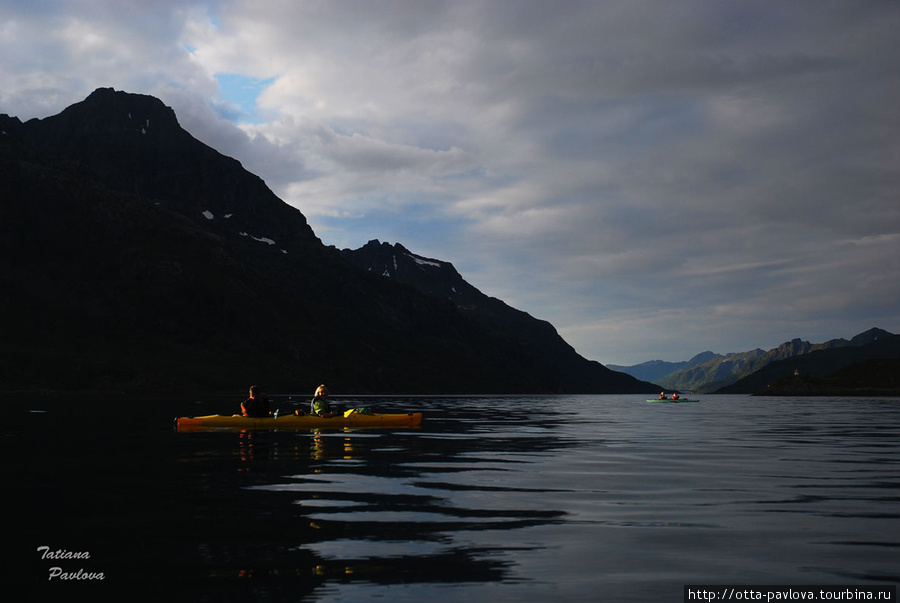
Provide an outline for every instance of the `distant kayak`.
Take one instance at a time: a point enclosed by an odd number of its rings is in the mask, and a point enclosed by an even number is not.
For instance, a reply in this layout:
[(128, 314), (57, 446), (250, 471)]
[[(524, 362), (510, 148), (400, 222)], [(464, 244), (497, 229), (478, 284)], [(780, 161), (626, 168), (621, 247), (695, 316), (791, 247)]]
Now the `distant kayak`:
[(417, 427), (421, 422), (423, 417), (422, 413), (382, 414), (367, 414), (354, 412), (327, 418), (311, 415), (296, 416), (292, 414), (276, 417), (267, 417), (257, 418), (238, 415), (210, 415), (194, 417), (181, 417), (176, 419), (176, 428), (180, 431), (192, 431), (223, 428), (232, 429), (300, 429), (323, 428), (368, 428)]
[(656, 403), (695, 403), (701, 401), (697, 399), (680, 398), (675, 400), (671, 399), (648, 399), (647, 402)]

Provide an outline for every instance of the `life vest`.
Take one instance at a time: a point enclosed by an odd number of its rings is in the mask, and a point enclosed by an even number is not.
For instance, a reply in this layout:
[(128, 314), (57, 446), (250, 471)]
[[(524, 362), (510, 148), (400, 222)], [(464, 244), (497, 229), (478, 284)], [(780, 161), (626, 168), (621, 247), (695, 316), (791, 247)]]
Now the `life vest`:
[(257, 397), (255, 398), (249, 398), (242, 403), (241, 405), (242, 415), (249, 417), (266, 417), (269, 413), (269, 403), (267, 398), (263, 397)]
[(330, 410), (330, 406), (327, 398), (317, 396), (313, 398), (310, 408), (311, 410), (311, 414), (318, 415), (329, 412)]

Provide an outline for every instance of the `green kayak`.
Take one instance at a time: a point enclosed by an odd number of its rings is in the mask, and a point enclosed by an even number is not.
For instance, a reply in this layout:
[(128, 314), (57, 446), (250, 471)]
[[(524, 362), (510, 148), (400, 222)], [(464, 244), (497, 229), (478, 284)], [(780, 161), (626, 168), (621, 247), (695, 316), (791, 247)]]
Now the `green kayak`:
[(678, 399), (648, 399), (647, 402), (654, 403), (695, 403), (700, 401), (697, 399), (680, 398)]

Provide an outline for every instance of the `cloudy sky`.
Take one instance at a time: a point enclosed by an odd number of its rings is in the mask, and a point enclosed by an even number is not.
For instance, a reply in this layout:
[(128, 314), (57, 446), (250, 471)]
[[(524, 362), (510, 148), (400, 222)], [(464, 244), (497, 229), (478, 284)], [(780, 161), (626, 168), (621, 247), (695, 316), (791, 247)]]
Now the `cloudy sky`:
[(3, 0), (0, 9), (0, 112), (26, 119), (53, 115), (101, 86), (157, 96), (174, 110), (190, 133), (259, 174), (281, 198), (300, 209), (326, 244), (355, 248), (372, 239), (401, 243), (417, 254), (452, 261), (465, 278), (485, 292), (552, 323), (583, 356), (609, 364), (631, 364), (653, 359), (682, 360), (707, 349), (722, 353), (775, 346), (795, 336), (815, 342), (853, 335), (874, 326), (900, 333), (900, 3), (893, 0), (524, 0), (370, 1), (314, 0)]

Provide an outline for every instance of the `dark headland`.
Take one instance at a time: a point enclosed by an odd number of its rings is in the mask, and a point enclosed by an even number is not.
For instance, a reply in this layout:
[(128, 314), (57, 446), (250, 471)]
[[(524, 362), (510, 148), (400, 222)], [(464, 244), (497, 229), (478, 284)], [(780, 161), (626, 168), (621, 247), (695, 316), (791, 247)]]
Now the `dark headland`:
[[(484, 294), (467, 284), (448, 261), (425, 261), (402, 247), (375, 242), (354, 253), (323, 245), (300, 211), (281, 201), (260, 178), (181, 129), (174, 111), (157, 98), (103, 88), (54, 116), (26, 121), (0, 114), (0, 180), (4, 191), (0, 210), (0, 391), (235, 392), (260, 383), (272, 390), (310, 392), (321, 382), (343, 393), (653, 393), (658, 387), (579, 356), (551, 325)], [(399, 264), (393, 275), (371, 269), (387, 257)]]

